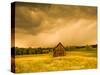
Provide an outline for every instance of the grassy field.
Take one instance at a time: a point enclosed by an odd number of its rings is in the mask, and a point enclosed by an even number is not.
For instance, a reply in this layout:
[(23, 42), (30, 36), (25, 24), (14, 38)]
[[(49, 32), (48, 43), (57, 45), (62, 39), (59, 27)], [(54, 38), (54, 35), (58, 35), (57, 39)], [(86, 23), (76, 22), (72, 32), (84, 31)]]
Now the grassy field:
[(29, 55), (18, 55), (15, 57), (16, 67), (15, 66), (16, 73), (20, 73), (31, 72), (40, 72), (51, 71), (55, 71), (68, 70), (72, 70), (87, 69), (93, 69), (97, 67), (97, 55), (96, 50), (92, 50), (94, 51), (66, 51), (66, 56), (58, 57), (52, 57), (52, 53), (47, 54), (43, 54)]

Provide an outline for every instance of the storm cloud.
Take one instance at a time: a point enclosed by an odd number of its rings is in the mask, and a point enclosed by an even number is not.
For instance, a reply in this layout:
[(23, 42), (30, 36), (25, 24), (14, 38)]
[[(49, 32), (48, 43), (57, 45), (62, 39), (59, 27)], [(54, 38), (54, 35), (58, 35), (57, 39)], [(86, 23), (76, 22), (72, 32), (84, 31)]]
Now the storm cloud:
[(54, 46), (60, 42), (62, 42), (64, 46), (71, 45), (81, 45), (96, 44), (97, 42), (97, 22), (97, 9), (96, 7), (86, 6), (82, 6), (64, 5), (45, 4), (33, 3), (16, 3), (15, 14), (15, 24), (16, 28), (15, 41), (16, 42), (15, 44), (16, 46), (25, 47), (50, 47)]

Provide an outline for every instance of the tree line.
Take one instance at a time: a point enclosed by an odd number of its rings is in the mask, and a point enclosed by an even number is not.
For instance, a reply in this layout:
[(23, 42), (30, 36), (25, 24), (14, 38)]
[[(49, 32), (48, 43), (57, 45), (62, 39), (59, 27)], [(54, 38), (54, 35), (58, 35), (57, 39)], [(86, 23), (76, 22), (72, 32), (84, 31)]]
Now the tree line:
[(32, 54), (43, 54), (48, 53), (53, 50), (51, 49), (53, 48), (24, 48), (12, 47), (11, 50), (11, 54), (14, 55), (25, 55), (29, 54), (27, 55)]
[[(36, 54), (45, 54), (53, 51), (54, 48), (30, 48), (32, 47), (26, 48), (22, 48), (16, 47), (12, 47), (11, 50), (11, 54), (14, 55), (23, 55)], [(66, 46), (65, 49), (67, 51), (82, 50), (88, 50), (86, 51), (90, 50), (93, 50), (93, 48), (97, 48), (97, 45), (88, 45), (84, 46)]]

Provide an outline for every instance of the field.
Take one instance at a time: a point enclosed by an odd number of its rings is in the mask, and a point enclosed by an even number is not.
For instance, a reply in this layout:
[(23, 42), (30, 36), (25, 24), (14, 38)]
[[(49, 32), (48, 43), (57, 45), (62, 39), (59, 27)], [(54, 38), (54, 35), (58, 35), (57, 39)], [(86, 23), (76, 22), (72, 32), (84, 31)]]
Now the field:
[(51, 52), (48, 54), (42, 54), (26, 55), (16, 55), (15, 60), (15, 66), (16, 64), (15, 69), (16, 73), (20, 73), (31, 72), (40, 72), (51, 71), (55, 71), (68, 70), (72, 70), (87, 69), (93, 69), (97, 67), (97, 53), (96, 49), (92, 50), (84, 51), (80, 50), (70, 51), (66, 51), (66, 56), (58, 57), (53, 57)]

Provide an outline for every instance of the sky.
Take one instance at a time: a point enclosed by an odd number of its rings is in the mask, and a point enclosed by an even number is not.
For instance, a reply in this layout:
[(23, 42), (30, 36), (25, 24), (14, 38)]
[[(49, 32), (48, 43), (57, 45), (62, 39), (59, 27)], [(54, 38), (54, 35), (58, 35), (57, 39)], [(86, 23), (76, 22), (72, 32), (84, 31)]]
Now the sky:
[(65, 46), (75, 46), (88, 45), (97, 44), (97, 8), (92, 6), (84, 6), (66, 5), (51, 4), (33, 3), (16, 3), (15, 6), (15, 46), (18, 47), (31, 47), (35, 48), (40, 47), (54, 47), (60, 42)]

